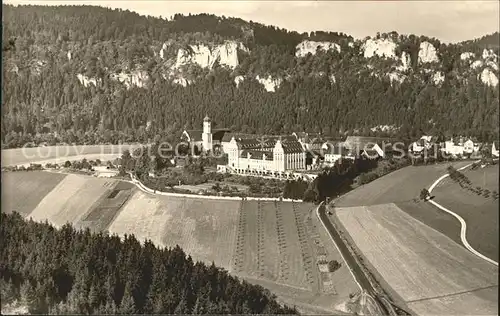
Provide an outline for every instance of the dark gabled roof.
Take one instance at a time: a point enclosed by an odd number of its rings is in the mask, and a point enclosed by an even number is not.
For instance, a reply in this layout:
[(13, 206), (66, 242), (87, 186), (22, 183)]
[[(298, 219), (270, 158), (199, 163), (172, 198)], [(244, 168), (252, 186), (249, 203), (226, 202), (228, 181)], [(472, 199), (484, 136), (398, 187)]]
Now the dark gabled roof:
[(366, 156), (371, 157), (378, 156), (378, 152), (375, 150), (364, 150), (363, 152)]
[[(281, 139), (282, 145), (290, 142), (295, 142), (301, 146), (294, 136), (287, 135), (285, 136), (268, 136), (264, 135), (260, 136), (252, 135), (252, 138), (239, 138), (235, 137), (239, 148), (242, 149), (271, 149), (275, 147), (277, 140)], [(225, 134), (222, 141), (225, 141), (227, 135), (229, 134)]]
[(227, 129), (215, 129), (213, 130), (212, 131), (212, 138), (214, 141), (218, 141), (222, 142), (222, 140), (226, 133), (227, 133), (231, 130)]
[(201, 130), (185, 130), (184, 132), (188, 134), (191, 141), (201, 141), (202, 139), (202, 135), (203, 131)]
[(285, 154), (294, 153), (300, 153), (304, 152), (302, 145), (296, 140), (294, 141), (282, 142), (282, 146)]
[[(229, 129), (225, 128), (220, 128), (216, 129), (212, 129), (212, 136), (213, 140), (222, 140), (223, 136), (228, 132), (230, 131)], [(202, 139), (203, 130), (186, 130), (185, 132), (189, 134), (191, 141), (201, 141)]]
[(256, 138), (259, 136), (255, 134), (233, 133), (229, 132), (223, 135), (222, 142), (230, 142), (233, 136), (236, 140), (241, 139), (245, 139)]
[(251, 138), (247, 139), (238, 139), (237, 142), (239, 148), (242, 149), (251, 149), (262, 148), (266, 148), (268, 147), (267, 144), (261, 142), (255, 138)]
[(271, 151), (248, 150), (243, 150), (240, 155), (241, 158), (247, 158), (247, 157), (249, 153), (251, 157), (249, 158), (253, 159), (257, 159), (262, 160), (264, 157), (265, 154), (265, 160), (269, 160), (269, 161), (273, 160), (273, 152)]

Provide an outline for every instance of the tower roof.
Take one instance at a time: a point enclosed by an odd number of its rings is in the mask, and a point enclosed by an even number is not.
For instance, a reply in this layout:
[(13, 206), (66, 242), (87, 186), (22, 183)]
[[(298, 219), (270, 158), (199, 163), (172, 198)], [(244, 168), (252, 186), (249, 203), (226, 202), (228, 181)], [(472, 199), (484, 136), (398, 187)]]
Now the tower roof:
[(209, 115), (206, 115), (203, 121), (205, 122), (209, 122), (212, 120), (207, 116)]

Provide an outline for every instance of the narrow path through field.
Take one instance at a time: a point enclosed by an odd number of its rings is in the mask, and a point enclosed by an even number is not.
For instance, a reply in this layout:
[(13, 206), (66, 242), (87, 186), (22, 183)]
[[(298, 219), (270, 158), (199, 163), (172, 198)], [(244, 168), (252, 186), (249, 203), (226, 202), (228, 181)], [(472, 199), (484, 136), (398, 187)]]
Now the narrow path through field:
[[(465, 221), (462, 217), (432, 200), (427, 200), (432, 204), (438, 208), (450, 214), (456, 218), (461, 224), (461, 228), (460, 237), (463, 244), (467, 249), (477, 256), (484, 260), (497, 266), (499, 266), (497, 262), (487, 257), (480, 253), (471, 246), (467, 240), (466, 235), (467, 225)], [(434, 188), (444, 179), (450, 175), (446, 174), (436, 180), (428, 189), (430, 194)], [(473, 164), (469, 164), (457, 170), (459, 171), (465, 169)]]

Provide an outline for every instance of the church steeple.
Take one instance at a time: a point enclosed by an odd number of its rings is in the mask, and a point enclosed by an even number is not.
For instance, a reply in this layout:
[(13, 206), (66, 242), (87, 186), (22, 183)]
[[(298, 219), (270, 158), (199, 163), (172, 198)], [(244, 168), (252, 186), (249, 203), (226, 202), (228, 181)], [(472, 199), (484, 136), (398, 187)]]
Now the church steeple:
[(212, 149), (212, 138), (211, 123), (211, 119), (206, 115), (203, 121), (203, 132), (202, 136), (203, 144), (203, 149), (206, 153), (206, 151), (211, 151)]

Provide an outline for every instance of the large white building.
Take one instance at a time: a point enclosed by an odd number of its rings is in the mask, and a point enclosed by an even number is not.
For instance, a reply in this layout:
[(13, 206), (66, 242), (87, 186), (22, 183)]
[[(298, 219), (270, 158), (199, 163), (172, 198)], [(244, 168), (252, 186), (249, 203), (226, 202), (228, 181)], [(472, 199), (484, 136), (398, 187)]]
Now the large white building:
[(228, 163), (227, 167), (231, 170), (238, 173), (248, 173), (271, 174), (297, 170), (306, 170), (306, 154), (301, 144), (296, 140), (283, 140), (282, 138), (261, 140), (256, 138), (252, 139), (237, 139), (233, 137), (227, 146), (223, 147), (228, 156)]

